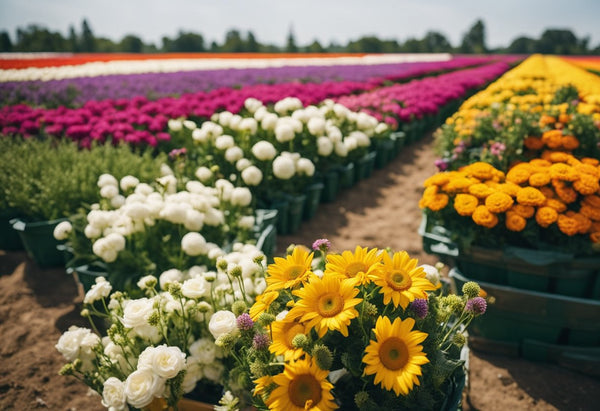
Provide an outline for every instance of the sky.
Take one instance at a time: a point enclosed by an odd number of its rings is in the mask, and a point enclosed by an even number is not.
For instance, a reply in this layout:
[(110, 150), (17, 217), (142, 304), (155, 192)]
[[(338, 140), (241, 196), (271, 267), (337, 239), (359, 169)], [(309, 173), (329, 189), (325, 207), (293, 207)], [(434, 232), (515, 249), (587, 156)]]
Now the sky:
[(236, 28), (244, 35), (251, 30), (259, 42), (282, 46), (291, 29), (298, 46), (305, 46), (317, 39), (324, 47), (332, 42), (344, 45), (349, 41), (368, 35), (375, 35), (381, 39), (393, 39), (403, 42), (410, 38), (422, 38), (427, 31), (435, 30), (444, 34), (453, 46), (458, 46), (464, 34), (479, 18), (485, 23), (487, 47), (492, 48), (506, 46), (519, 35), (538, 39), (546, 28), (570, 29), (578, 38), (589, 37), (591, 48), (600, 44), (600, 0), (594, 0), (326, 0), (140, 0), (0, 0), (0, 30), (7, 30), (12, 40), (16, 41), (16, 29), (34, 23), (67, 36), (69, 26), (73, 25), (79, 34), (82, 20), (86, 18), (95, 36), (118, 41), (127, 34), (138, 35), (145, 43), (153, 43), (160, 47), (162, 36), (176, 37), (180, 30), (201, 33), (208, 45), (212, 41), (223, 42), (227, 31)]

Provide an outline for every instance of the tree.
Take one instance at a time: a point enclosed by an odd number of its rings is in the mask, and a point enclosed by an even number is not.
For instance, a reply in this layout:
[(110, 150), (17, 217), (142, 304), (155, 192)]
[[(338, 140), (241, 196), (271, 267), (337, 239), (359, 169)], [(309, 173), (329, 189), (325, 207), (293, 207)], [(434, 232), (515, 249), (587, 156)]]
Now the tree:
[(95, 38), (91, 29), (86, 19), (83, 19), (82, 24), (82, 28), (81, 41), (80, 50), (83, 52), (95, 52), (96, 50)]
[(0, 52), (9, 52), (13, 51), (13, 45), (8, 32), (4, 31), (0, 32)]
[(134, 35), (130, 34), (122, 38), (119, 44), (119, 49), (121, 52), (136, 53), (141, 53), (144, 47), (143, 41), (138, 37)]
[(546, 29), (543, 33), (538, 42), (537, 52), (548, 54), (578, 54), (583, 50), (580, 50), (580, 44), (576, 36), (570, 30), (560, 29)]
[(78, 52), (79, 50), (79, 40), (74, 27), (75, 26), (71, 25), (69, 27), (69, 36), (67, 40), (69, 51), (74, 52)]
[(245, 45), (242, 39), (238, 30), (233, 29), (226, 32), (225, 42), (222, 47), (222, 52), (229, 52), (233, 53), (240, 52), (245, 52)]
[(459, 50), (464, 53), (470, 53), (481, 54), (486, 52), (487, 48), (485, 44), (485, 28), (484, 24), (482, 20), (477, 20), (475, 23), (464, 36)]
[(245, 50), (248, 52), (253, 52), (251, 53), (258, 52), (259, 50), (259, 44), (256, 40), (255, 36), (254, 35), (251, 31), (248, 31), (247, 35), (246, 40)]
[(536, 52), (537, 45), (537, 41), (528, 37), (522, 36), (513, 40), (506, 50), (508, 53), (523, 54), (531, 54)]
[(315, 39), (308, 47), (307, 45), (306, 51), (310, 53), (323, 53), (327, 51), (323, 48), (323, 47), (319, 42), (319, 41)]
[(443, 34), (435, 31), (428, 31), (423, 39), (423, 47), (426, 52), (432, 53), (449, 52), (453, 49), (447, 38)]
[(294, 53), (298, 52), (298, 48), (295, 42), (295, 38), (292, 27), (291, 26), (288, 35), (285, 50), (285, 51), (289, 53)]
[(66, 42), (63, 36), (58, 32), (51, 32), (47, 29), (38, 25), (32, 24), (25, 29), (17, 28), (17, 40), (13, 51), (36, 52), (56, 52), (65, 50)]

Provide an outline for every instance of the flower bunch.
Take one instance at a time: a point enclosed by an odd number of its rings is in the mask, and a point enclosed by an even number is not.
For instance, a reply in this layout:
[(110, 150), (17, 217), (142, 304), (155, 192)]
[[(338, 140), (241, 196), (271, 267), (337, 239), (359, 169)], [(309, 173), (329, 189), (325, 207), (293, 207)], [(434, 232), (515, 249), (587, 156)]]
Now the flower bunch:
[(75, 376), (101, 395), (103, 405), (112, 410), (142, 409), (159, 398), (174, 408), (183, 395), (195, 390), (208, 399), (211, 389), (215, 391), (213, 401), (219, 398), (231, 360), (215, 342), (219, 337), (236, 329), (236, 314), (245, 310), (266, 287), (264, 275), (265, 256), (253, 246), (237, 244), (233, 251), (219, 258), (216, 270), (212, 271), (198, 265), (175, 275), (164, 273), (158, 278), (151, 275), (141, 277), (137, 283), (139, 298), (132, 298), (127, 292), (113, 291), (112, 284), (100, 276), (84, 297), (82, 315), (90, 320), (92, 329), (73, 326), (60, 337), (56, 346), (68, 362), (61, 370), (61, 374)]
[(438, 223), (452, 231), (462, 246), (468, 248), (471, 244), (478, 243), (493, 246), (505, 245), (524, 246), (529, 248), (550, 247), (579, 254), (591, 253), (600, 243), (600, 169), (598, 160), (591, 158), (578, 159), (564, 152), (545, 151), (541, 158), (517, 164), (508, 170), (506, 174), (487, 163), (477, 162), (454, 171), (438, 173), (424, 181), (425, 190), (419, 204), (434, 223)]
[(330, 244), (327, 240), (319, 240), (312, 246), (321, 256), (313, 259), (314, 254), (303, 247), (293, 247), (285, 258), (278, 258), (268, 267), (266, 275), (267, 287), (249, 310), (237, 317), (241, 336), (223, 345), (224, 350), (235, 353), (237, 366), (231, 372), (238, 392), (252, 390), (254, 406), (259, 409), (292, 410), (373, 409), (396, 409), (407, 407), (439, 409), (451, 384), (464, 375), (460, 352), (466, 340), (465, 328), (473, 318), (485, 312), (486, 303), (476, 282), (465, 285), (463, 296), (447, 295), (441, 286), (439, 270), (432, 266), (421, 266), (406, 253), (360, 247), (337, 254), (327, 252)]

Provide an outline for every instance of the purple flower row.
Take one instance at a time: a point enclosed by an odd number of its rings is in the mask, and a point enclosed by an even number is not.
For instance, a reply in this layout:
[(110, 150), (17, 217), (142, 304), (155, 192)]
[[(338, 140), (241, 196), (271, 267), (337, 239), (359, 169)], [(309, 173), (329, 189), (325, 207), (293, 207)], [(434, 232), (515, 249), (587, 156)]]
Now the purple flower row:
[(224, 88), (240, 87), (257, 84), (273, 84), (297, 82), (306, 82), (317, 83), (339, 81), (370, 82), (373, 86), (382, 84), (386, 80), (398, 81), (427, 74), (433, 71), (443, 71), (483, 64), (490, 61), (491, 57), (456, 57), (447, 61), (382, 64), (372, 65), (307, 66), (294, 66), (271, 68), (232, 69), (122, 75), (113, 75), (44, 81), (12, 82), (0, 83), (0, 105), (24, 103), (39, 106), (81, 106), (87, 102), (143, 96), (152, 99)]

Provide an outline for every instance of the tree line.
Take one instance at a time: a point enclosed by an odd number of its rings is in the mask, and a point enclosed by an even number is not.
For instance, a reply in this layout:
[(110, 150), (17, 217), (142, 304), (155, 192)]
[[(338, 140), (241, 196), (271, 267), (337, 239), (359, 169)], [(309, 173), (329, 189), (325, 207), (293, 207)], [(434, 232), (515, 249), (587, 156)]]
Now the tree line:
[(471, 54), (488, 53), (528, 54), (535, 53), (573, 55), (600, 54), (600, 44), (593, 48), (589, 45), (589, 37), (579, 38), (569, 29), (546, 29), (538, 39), (522, 36), (515, 39), (507, 47), (487, 48), (485, 26), (482, 20), (477, 20), (463, 36), (459, 45), (453, 46), (443, 34), (437, 31), (428, 31), (423, 38), (410, 38), (403, 42), (392, 39), (381, 39), (375, 36), (363, 36), (344, 45), (333, 42), (328, 45), (322, 45), (317, 39), (307, 45), (297, 45), (292, 29), (288, 34), (284, 46), (260, 43), (251, 31), (243, 33), (236, 29), (232, 29), (227, 32), (222, 43), (215, 41), (207, 42), (202, 34), (189, 31), (180, 31), (172, 38), (166, 36), (162, 37), (160, 46), (150, 43), (146, 43), (136, 35), (130, 33), (117, 42), (107, 38), (95, 36), (87, 20), (83, 19), (79, 32), (71, 24), (68, 36), (64, 37), (60, 32), (54, 32), (40, 25), (34, 24), (16, 30), (16, 39), (12, 39), (7, 31), (0, 31), (0, 52), (104, 52), (150, 53), (167, 52), (223, 52), (234, 53), (241, 52), (290, 53), (301, 52), (322, 53), (333, 52), (366, 53), (438, 53), (442, 52)]

